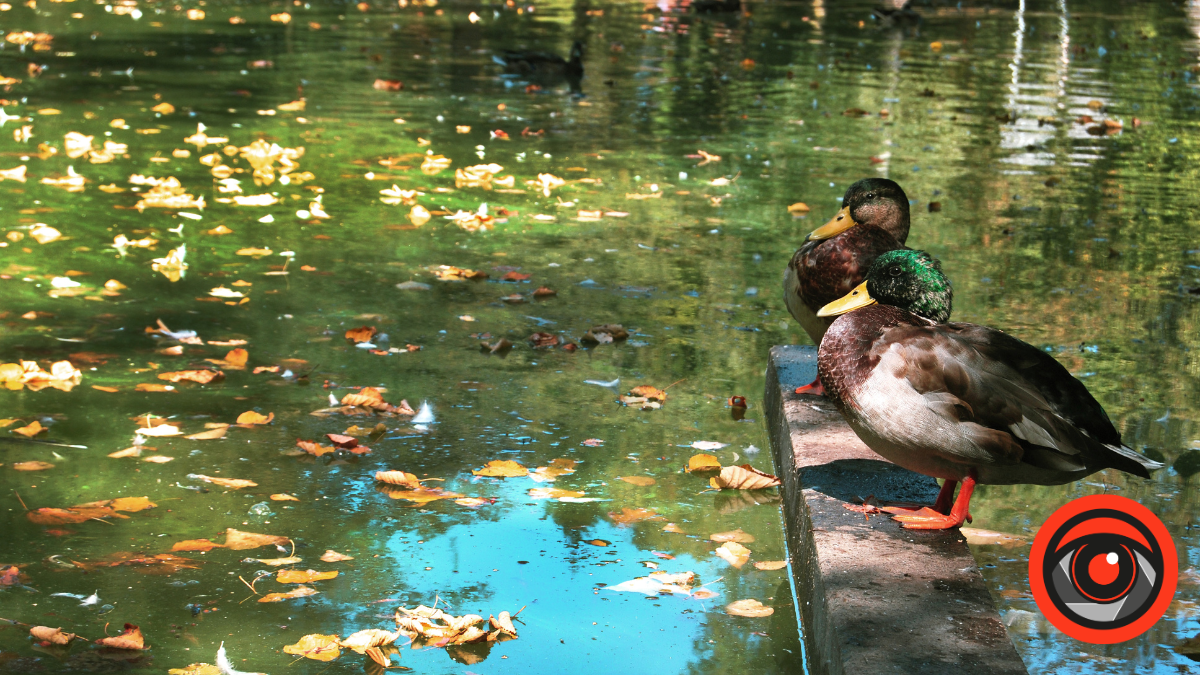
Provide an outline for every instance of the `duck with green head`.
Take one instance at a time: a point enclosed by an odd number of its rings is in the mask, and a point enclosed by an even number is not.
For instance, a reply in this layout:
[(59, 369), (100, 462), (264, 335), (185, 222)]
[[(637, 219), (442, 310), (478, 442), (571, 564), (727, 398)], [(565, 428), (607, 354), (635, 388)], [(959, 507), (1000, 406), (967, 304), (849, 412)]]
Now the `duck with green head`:
[[(842, 209), (826, 224), (810, 233), (791, 259), (784, 276), (784, 298), (789, 312), (803, 327), (815, 344), (819, 344), (832, 319), (820, 318), (815, 313), (824, 305), (840, 297), (862, 282), (867, 270), (876, 257), (888, 251), (904, 248), (910, 225), (909, 200), (901, 187), (893, 181), (881, 178), (869, 178), (855, 182), (845, 191)], [(796, 390), (797, 394), (822, 394), (821, 383), (817, 380)]]
[[(999, 330), (970, 323), (949, 323), (953, 290), (938, 261), (925, 252), (905, 249), (885, 253), (874, 260), (862, 284), (817, 312), (820, 317), (837, 317), (824, 336), (818, 352), (818, 376), (831, 399), (866, 446), (904, 468), (946, 480), (935, 507), (896, 516), (907, 528), (940, 529), (960, 526), (967, 517), (971, 494), (976, 484), (1027, 484), (1054, 485), (1073, 481), (1110, 467), (1146, 478), (1161, 465), (1126, 447), (1102, 407), (1079, 381), (1047, 353)], [(956, 483), (963, 487), (950, 508)]]

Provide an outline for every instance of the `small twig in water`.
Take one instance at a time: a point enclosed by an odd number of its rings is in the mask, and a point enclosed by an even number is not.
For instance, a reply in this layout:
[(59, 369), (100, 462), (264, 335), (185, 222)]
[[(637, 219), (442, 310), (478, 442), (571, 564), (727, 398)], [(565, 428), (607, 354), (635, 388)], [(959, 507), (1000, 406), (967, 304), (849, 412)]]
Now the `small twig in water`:
[(14, 490), (13, 492), (14, 494), (28, 513), (29, 509), (30, 510), (24, 502), (20, 495)]

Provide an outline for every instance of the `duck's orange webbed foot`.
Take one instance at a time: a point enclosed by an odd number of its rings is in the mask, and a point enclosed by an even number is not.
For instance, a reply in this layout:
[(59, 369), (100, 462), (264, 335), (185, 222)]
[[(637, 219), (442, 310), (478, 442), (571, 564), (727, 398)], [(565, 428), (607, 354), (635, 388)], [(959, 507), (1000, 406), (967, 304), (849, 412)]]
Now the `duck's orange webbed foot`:
[(805, 394), (819, 396), (825, 396), (825, 391), (818, 377), (811, 383), (807, 385), (800, 387), (795, 390), (796, 395)]
[[(906, 529), (928, 529), (933, 530), (960, 527), (971, 519), (969, 512), (969, 504), (975, 483), (974, 478), (968, 477), (962, 481), (962, 487), (948, 515), (929, 508), (923, 508), (917, 511), (894, 515), (895, 520), (901, 522)], [(890, 508), (883, 509), (891, 514), (902, 510)]]

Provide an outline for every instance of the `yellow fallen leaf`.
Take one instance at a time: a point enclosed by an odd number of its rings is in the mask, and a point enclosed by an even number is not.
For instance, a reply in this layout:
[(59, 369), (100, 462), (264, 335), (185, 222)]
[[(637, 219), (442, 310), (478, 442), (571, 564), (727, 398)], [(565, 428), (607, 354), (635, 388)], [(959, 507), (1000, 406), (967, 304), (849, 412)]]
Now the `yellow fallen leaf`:
[(282, 545), (290, 542), (287, 537), (246, 532), (237, 530), (233, 528), (227, 528), (225, 546), (232, 550), (247, 550), (269, 545)]
[(759, 561), (754, 563), (754, 567), (759, 570), (768, 571), (781, 569), (787, 566), (787, 560), (782, 560), (780, 561)]
[(707, 454), (698, 454), (691, 457), (688, 462), (687, 471), (691, 472), (698, 471), (703, 471), (720, 470), (721, 466), (720, 461), (715, 456)]
[(339, 642), (341, 646), (361, 654), (368, 648), (390, 645), (400, 637), (401, 633), (397, 632), (393, 633), (383, 629), (367, 629), (356, 632)]
[(640, 508), (629, 508), (625, 507), (620, 513), (612, 512), (608, 514), (611, 519), (620, 524), (628, 524), (648, 520), (661, 520), (663, 517), (651, 510)]
[(144, 449), (140, 446), (134, 446), (126, 449), (110, 453), (106, 456), (114, 458), (139, 457)]
[(621, 476), (620, 480), (639, 487), (647, 487), (655, 484), (656, 482), (654, 478), (646, 476)]
[(300, 501), (298, 498), (292, 495), (284, 493), (278, 493), (272, 494), (269, 498), (274, 501)]
[(334, 660), (340, 655), (339, 639), (337, 635), (310, 634), (303, 637), (295, 644), (282, 647), (285, 653), (303, 657), (322, 662)]
[(162, 424), (152, 427), (140, 427), (135, 431), (139, 434), (144, 436), (159, 437), (180, 435), (182, 433), (178, 427), (170, 424)]
[(31, 438), (46, 430), (36, 419), (28, 425), (19, 428), (13, 429), (13, 431), (26, 437)]
[(308, 583), (315, 581), (326, 580), (335, 578), (340, 574), (337, 570), (322, 572), (315, 571), (310, 569), (305, 571), (295, 570), (282, 570), (277, 573), (277, 582), (282, 583)]
[(55, 465), (41, 461), (27, 461), (12, 464), (12, 469), (19, 471), (39, 471), (54, 468)]
[(806, 213), (810, 211), (810, 207), (806, 204), (802, 202), (797, 202), (788, 206), (788, 212), (795, 214)]
[(252, 481), (244, 479), (231, 479), (218, 477), (214, 477), (198, 474), (189, 474), (189, 478), (200, 480), (211, 483), (234, 489), (239, 489), (247, 487), (256, 487), (258, 484)]
[(293, 590), (285, 593), (270, 593), (258, 599), (259, 603), (272, 602), (279, 602), (284, 600), (305, 597), (317, 594), (319, 592), (307, 586), (300, 586)]
[(738, 528), (732, 531), (715, 533), (709, 536), (711, 541), (720, 542), (755, 543), (755, 537)]
[(228, 426), (223, 426), (204, 431), (184, 437), (190, 440), (211, 440), (224, 438), (228, 430)]
[(471, 471), (476, 476), (500, 477), (522, 477), (528, 475), (528, 470), (517, 462), (510, 460), (494, 460), (487, 463), (483, 469)]
[(751, 551), (746, 547), (738, 543), (732, 541), (728, 541), (721, 546), (717, 548), (714, 553), (736, 568), (740, 568), (748, 562)]
[(764, 606), (761, 602), (755, 599), (746, 599), (733, 602), (726, 606), (726, 612), (731, 615), (754, 618), (759, 618), (773, 615), (774, 609), (768, 606)]
[(327, 550), (321, 557), (320, 559), (325, 562), (337, 562), (349, 560), (353, 560), (355, 558), (337, 552), (332, 550)]
[(262, 425), (271, 423), (274, 417), (273, 412), (265, 416), (254, 411), (248, 411), (239, 415), (235, 423), (239, 424)]
[(66, 645), (78, 637), (74, 633), (63, 633), (61, 628), (52, 628), (44, 626), (35, 626), (30, 628), (30, 635), (40, 640), (60, 645)]

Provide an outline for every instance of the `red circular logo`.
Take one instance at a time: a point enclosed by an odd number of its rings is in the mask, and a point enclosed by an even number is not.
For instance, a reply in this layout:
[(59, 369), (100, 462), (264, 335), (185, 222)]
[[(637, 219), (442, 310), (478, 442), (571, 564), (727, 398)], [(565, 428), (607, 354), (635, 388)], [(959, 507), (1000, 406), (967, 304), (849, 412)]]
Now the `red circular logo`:
[(1097, 644), (1111, 644), (1132, 639), (1142, 634), (1161, 618), (1174, 596), (1178, 574), (1177, 553), (1172, 539), (1162, 522), (1147, 508), (1128, 498), (1112, 495), (1093, 495), (1071, 501), (1054, 512), (1042, 526), (1035, 537), (1029, 557), (1029, 574), (1032, 593), (1039, 608), (1050, 622), (1064, 633), (1081, 641)]

